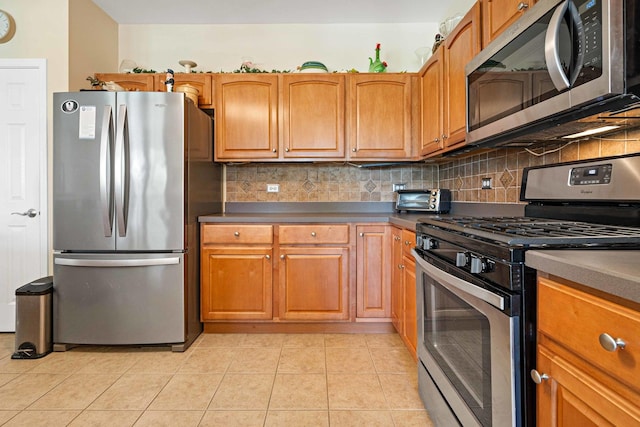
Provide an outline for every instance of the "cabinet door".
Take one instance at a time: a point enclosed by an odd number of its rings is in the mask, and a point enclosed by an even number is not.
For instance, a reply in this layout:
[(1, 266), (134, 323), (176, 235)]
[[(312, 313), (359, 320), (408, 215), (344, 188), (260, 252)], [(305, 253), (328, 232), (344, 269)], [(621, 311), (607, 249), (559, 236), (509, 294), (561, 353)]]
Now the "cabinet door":
[(480, 4), (476, 3), (469, 11), (446, 39), (444, 45), (444, 74), (445, 88), (444, 92), (445, 130), (443, 136), (445, 149), (464, 145), (466, 134), (466, 78), (465, 67), (468, 62), (480, 52), (481, 46), (480, 23)]
[(216, 160), (237, 160), (276, 159), (278, 155), (277, 107), (278, 103), (277, 76), (265, 74), (221, 74), (215, 78), (215, 89), (216, 105), (215, 120), (216, 142), (215, 146)]
[(535, 4), (537, 0), (482, 0), (482, 46), (484, 48), (501, 33), (513, 23), (522, 16), (522, 14)]
[[(214, 108), (213, 105), (212, 74), (196, 73), (174, 73), (174, 88), (176, 88), (182, 84), (188, 84), (193, 86), (198, 89), (198, 108)], [(155, 81), (155, 89), (161, 91), (166, 91), (166, 86), (163, 82), (167, 79), (165, 74), (156, 74)]]
[(403, 290), (402, 240), (401, 236), (402, 230), (396, 227), (392, 227), (392, 246), (391, 283), (391, 316), (392, 322), (397, 332), (402, 336), (404, 328), (403, 324), (404, 318), (404, 288)]
[(391, 291), (390, 287), (391, 275), (390, 269), (391, 257), (391, 226), (381, 225), (373, 225), (369, 226), (357, 226), (357, 266), (356, 271), (357, 317), (388, 318), (391, 314)]
[(283, 75), (282, 80), (282, 129), (283, 157), (295, 159), (344, 158), (345, 152), (345, 79), (343, 75)]
[(287, 320), (349, 320), (349, 250), (345, 247), (326, 247), (320, 248), (298, 247), (280, 247), (280, 289), (279, 296), (280, 318)]
[(201, 320), (272, 319), (272, 248), (238, 248), (206, 248), (202, 250), (201, 269)]
[(421, 122), (422, 134), (421, 141), (421, 156), (425, 156), (443, 149), (442, 138), (444, 126), (443, 120), (444, 118), (443, 78), (444, 80), (443, 49), (442, 45), (429, 59), (421, 71), (421, 107), (422, 105)]
[(94, 76), (101, 81), (108, 82), (113, 81), (128, 91), (154, 91), (154, 79), (157, 74), (145, 73), (98, 73)]
[(413, 357), (416, 358), (417, 334), (417, 318), (416, 295), (416, 287), (415, 260), (407, 255), (403, 255), (403, 267), (402, 271), (403, 275), (404, 301), (404, 322), (403, 320), (404, 329), (403, 338)]
[(410, 159), (412, 154), (412, 115), (412, 92), (411, 75), (407, 74), (388, 75), (384, 74), (349, 75), (349, 136), (350, 158), (359, 160), (374, 159)]
[(571, 427), (576, 426), (625, 426), (640, 425), (640, 409), (637, 404), (639, 397), (637, 393), (635, 402), (626, 399), (594, 380), (592, 373), (583, 371), (561, 357), (557, 356), (551, 351), (539, 346), (537, 357), (537, 371), (545, 374), (549, 377), (537, 386), (537, 425), (545, 426)]

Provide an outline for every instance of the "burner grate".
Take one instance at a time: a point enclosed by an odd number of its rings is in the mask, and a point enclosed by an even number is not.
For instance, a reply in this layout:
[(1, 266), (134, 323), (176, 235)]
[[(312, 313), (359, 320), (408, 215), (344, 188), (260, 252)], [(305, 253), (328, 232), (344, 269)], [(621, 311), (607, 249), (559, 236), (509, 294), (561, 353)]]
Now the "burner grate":
[(471, 238), (476, 237), (486, 240), (500, 241), (512, 245), (534, 245), (538, 246), (571, 245), (597, 245), (638, 244), (640, 240), (640, 227), (628, 227), (571, 221), (525, 217), (439, 217), (424, 221), (444, 230), (449, 230), (467, 235)]

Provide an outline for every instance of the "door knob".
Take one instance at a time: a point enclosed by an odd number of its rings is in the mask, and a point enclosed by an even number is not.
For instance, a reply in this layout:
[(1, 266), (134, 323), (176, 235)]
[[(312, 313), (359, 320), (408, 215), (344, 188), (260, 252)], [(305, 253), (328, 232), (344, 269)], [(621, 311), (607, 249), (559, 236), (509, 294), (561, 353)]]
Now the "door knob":
[(28, 216), (29, 218), (33, 218), (37, 216), (39, 212), (36, 209), (32, 208), (24, 212), (12, 212), (11, 215), (13, 215)]

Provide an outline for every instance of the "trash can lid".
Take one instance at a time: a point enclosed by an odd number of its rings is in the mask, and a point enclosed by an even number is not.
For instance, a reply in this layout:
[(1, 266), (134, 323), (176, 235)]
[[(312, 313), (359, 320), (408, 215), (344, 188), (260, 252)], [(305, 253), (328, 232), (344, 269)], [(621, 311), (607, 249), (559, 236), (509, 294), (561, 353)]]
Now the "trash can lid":
[(18, 288), (15, 292), (16, 295), (42, 295), (52, 293), (53, 289), (53, 276), (48, 276), (33, 281)]

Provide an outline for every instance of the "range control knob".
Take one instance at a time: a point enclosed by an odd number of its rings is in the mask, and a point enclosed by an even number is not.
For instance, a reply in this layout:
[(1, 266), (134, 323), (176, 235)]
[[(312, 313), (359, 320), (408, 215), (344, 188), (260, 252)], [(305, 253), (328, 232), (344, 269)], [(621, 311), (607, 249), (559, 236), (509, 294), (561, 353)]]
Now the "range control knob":
[(432, 238), (423, 238), (422, 248), (425, 250), (437, 249), (438, 247), (438, 241)]
[(471, 265), (468, 267), (472, 274), (476, 274), (489, 272), (489, 271), (493, 270), (494, 264), (492, 261), (489, 261), (485, 258), (481, 258), (471, 255)]
[(456, 252), (456, 266), (459, 267), (463, 267), (467, 265), (468, 260), (468, 256), (466, 253), (462, 252), (458, 252), (457, 254)]

